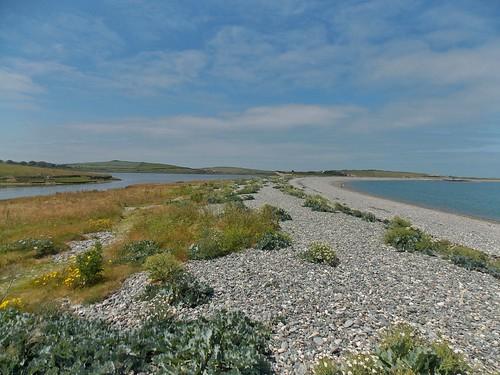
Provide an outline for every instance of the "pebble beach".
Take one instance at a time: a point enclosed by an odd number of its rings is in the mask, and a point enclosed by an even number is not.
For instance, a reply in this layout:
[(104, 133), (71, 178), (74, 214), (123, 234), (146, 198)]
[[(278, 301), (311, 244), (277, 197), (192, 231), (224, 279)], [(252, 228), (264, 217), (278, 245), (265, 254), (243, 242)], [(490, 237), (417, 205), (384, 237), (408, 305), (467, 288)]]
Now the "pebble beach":
[[(282, 229), (292, 237), (292, 246), (282, 250), (266, 251), (251, 249), (212, 260), (187, 262), (188, 271), (214, 288), (215, 294), (209, 303), (195, 308), (173, 308), (173, 313), (180, 319), (192, 319), (202, 316), (209, 316), (221, 309), (242, 311), (251, 318), (269, 325), (272, 330), (270, 349), (276, 374), (307, 374), (318, 359), (325, 356), (333, 358), (343, 357), (351, 351), (360, 352), (372, 349), (381, 330), (393, 323), (402, 321), (410, 323), (432, 340), (440, 336), (449, 340), (455, 350), (462, 352), (476, 368), (477, 373), (500, 370), (500, 284), (492, 276), (458, 267), (443, 259), (412, 253), (397, 252), (383, 242), (384, 226), (381, 222), (369, 222), (341, 213), (314, 212), (302, 206), (303, 200), (285, 194), (267, 185), (247, 205), (254, 207), (270, 204), (283, 208), (291, 214), (293, 220), (282, 223)], [(308, 193), (319, 193), (331, 200), (345, 203), (351, 207), (372, 212), (382, 219), (401, 215), (433, 235), (496, 254), (500, 253), (500, 228), (497, 224), (412, 206), (359, 194), (338, 187), (338, 178), (305, 178), (292, 181), (294, 185), (304, 187)], [(126, 281), (121, 289), (104, 301), (93, 305), (71, 307), (77, 315), (106, 321), (123, 328), (135, 328), (148, 314), (148, 304), (137, 300), (148, 281), (145, 274), (139, 273)], [(298, 256), (314, 241), (326, 242), (335, 249), (341, 264), (336, 268), (307, 262)]]

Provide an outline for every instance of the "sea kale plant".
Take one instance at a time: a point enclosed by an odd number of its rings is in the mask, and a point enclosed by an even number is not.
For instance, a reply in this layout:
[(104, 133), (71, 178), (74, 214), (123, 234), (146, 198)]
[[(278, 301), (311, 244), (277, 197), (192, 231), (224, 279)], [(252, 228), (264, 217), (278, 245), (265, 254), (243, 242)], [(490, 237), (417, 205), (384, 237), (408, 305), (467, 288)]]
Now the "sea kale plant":
[(306, 251), (301, 254), (302, 258), (312, 263), (324, 263), (333, 267), (339, 266), (340, 261), (334, 250), (326, 243), (314, 242), (309, 247)]
[(145, 300), (152, 300), (158, 297), (162, 297), (162, 300), (167, 300), (172, 305), (182, 304), (192, 308), (209, 302), (213, 295), (215, 290), (205, 283), (201, 282), (188, 272), (183, 271), (177, 273), (167, 281), (157, 283), (149, 284), (146, 289), (142, 297)]
[(292, 242), (289, 235), (280, 231), (271, 231), (266, 233), (265, 233), (256, 245), (256, 248), (262, 250), (272, 250), (285, 248), (290, 246)]
[(188, 322), (165, 319), (152, 320), (137, 330), (118, 330), (108, 324), (95, 321), (83, 320), (65, 313), (35, 315), (9, 309), (0, 311), (0, 374), (113, 374), (154, 373), (187, 375), (192, 374), (271, 374), (267, 353), (268, 331), (261, 325), (251, 321), (241, 313), (219, 312), (209, 319), (200, 319)]
[(119, 262), (143, 263), (146, 258), (152, 255), (162, 252), (161, 247), (155, 241), (149, 240), (142, 240), (130, 242), (124, 245), (120, 251), (119, 256)]
[(351, 354), (342, 361), (336, 362), (325, 357), (315, 366), (314, 375), (339, 375), (343, 374), (362, 375), (374, 374), (389, 375), (398, 375), (402, 374), (423, 375), (431, 374), (448, 375), (471, 374), (472, 369), (467, 363), (462, 355), (452, 349), (446, 341), (440, 340), (430, 342), (408, 324), (397, 324), (386, 331), (382, 336), (378, 346), (372, 353), (364, 354)]

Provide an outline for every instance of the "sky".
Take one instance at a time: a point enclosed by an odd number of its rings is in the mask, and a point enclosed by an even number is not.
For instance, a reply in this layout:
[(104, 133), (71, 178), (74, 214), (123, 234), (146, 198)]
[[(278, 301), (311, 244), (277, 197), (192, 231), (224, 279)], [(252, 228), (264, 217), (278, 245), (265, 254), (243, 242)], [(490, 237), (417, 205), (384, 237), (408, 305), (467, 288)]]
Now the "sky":
[(500, 177), (500, 0), (369, 0), (334, 1), (308, 0), (203, 0), (76, 0), (72, 1), (0, 0), (0, 159), (41, 160), (61, 163), (112, 159), (161, 162), (196, 167), (228, 165), (268, 169), (307, 170), (366, 168), (415, 171), (453, 175)]

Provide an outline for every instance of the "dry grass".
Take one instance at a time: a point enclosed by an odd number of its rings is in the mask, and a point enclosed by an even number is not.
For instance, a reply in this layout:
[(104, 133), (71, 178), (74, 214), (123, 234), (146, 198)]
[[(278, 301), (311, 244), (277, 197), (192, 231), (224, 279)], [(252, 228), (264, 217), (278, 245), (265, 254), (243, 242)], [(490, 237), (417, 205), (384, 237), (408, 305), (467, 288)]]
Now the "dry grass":
[(186, 184), (177, 184), (175, 185), (142, 185), (121, 189), (102, 191), (67, 193), (46, 197), (25, 198), (0, 202), (0, 245), (26, 238), (50, 237), (57, 242), (63, 242), (77, 238), (82, 234), (92, 230), (92, 220), (103, 219), (109, 219), (114, 223), (119, 222), (125, 206), (138, 206), (148, 204), (161, 204), (168, 200), (190, 192), (193, 188)]
[[(37, 310), (62, 298), (68, 298), (75, 302), (93, 302), (102, 299), (116, 290), (129, 275), (140, 270), (140, 266), (131, 264), (115, 264), (120, 249), (126, 241), (140, 239), (152, 239), (175, 250), (179, 258), (185, 259), (186, 249), (203, 226), (210, 224), (215, 217), (202, 209), (203, 203), (183, 202), (195, 192), (209, 190), (217, 186), (224, 186), (227, 182), (207, 183), (183, 183), (164, 185), (140, 185), (118, 190), (66, 193), (45, 197), (25, 198), (0, 202), (0, 299), (10, 285), (8, 298), (17, 297), (22, 299), (26, 310)], [(56, 243), (63, 244), (95, 229), (96, 220), (107, 223), (111, 223), (120, 240), (104, 249), (104, 269), (102, 282), (88, 288), (72, 289), (57, 283), (43, 286), (35, 286), (33, 280), (43, 274), (63, 270), (67, 265), (54, 264), (50, 258), (34, 259), (34, 251), (1, 251), (1, 247), (18, 240), (30, 238), (52, 238)], [(127, 212), (124, 207), (142, 207), (146, 208)]]

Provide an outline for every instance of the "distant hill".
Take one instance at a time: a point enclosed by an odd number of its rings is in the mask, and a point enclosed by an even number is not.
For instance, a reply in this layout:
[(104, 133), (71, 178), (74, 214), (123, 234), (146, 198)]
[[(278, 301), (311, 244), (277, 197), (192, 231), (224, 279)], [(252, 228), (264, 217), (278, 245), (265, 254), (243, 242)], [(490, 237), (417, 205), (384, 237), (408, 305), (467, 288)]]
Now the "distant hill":
[(218, 167), (214, 167), (204, 168), (202, 169), (208, 173), (227, 174), (253, 175), (273, 175), (276, 173), (273, 171), (262, 170), (256, 169), (245, 168), (233, 167), (226, 167), (220, 166)]
[(303, 176), (309, 175), (320, 176), (335, 176), (358, 177), (367, 177), (390, 178), (406, 178), (441, 177), (439, 176), (435, 176), (423, 173), (414, 172), (394, 171), (378, 170), (374, 169), (358, 170), (347, 170), (335, 170), (313, 171), (278, 171), (281, 173), (290, 173)]
[(102, 174), (79, 172), (57, 168), (41, 167), (29, 165), (23, 162), (23, 164), (10, 161), (6, 162), (0, 161), (0, 186), (34, 185), (38, 185), (42, 184), (47, 185), (81, 183), (86, 183), (103, 182), (107, 180), (111, 180), (112, 176)]
[(62, 167), (81, 171), (126, 173), (204, 173), (203, 170), (196, 169), (167, 164), (140, 162), (136, 162), (116, 160), (111, 160), (113, 161), (77, 163), (59, 165)]
[(155, 173), (200, 174), (240, 174), (245, 175), (268, 174), (274, 174), (274, 172), (270, 171), (233, 167), (220, 167), (198, 168), (192, 168), (174, 165), (159, 163), (138, 162), (115, 160), (100, 162), (76, 163), (60, 165), (60, 167), (81, 171), (94, 172), (121, 173)]
[(345, 175), (357, 177), (369, 177), (402, 178), (411, 178), (428, 177), (432, 177), (428, 174), (416, 172), (394, 171), (378, 170), (374, 170), (368, 169), (370, 170), (341, 170)]

